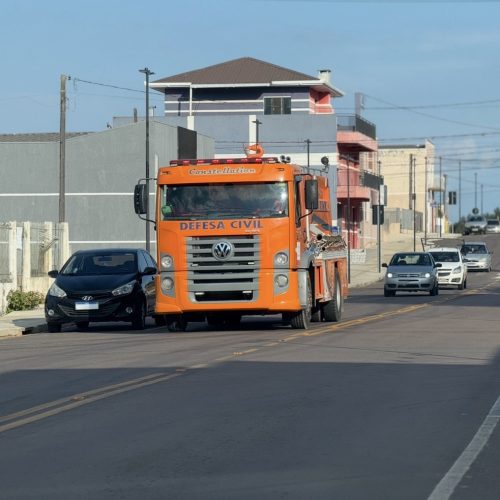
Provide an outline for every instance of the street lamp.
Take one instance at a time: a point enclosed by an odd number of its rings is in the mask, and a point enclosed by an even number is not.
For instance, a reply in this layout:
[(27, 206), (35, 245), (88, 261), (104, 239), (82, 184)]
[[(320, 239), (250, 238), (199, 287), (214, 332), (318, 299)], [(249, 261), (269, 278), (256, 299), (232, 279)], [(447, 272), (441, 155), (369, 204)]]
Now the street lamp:
[(145, 74), (146, 78), (146, 160), (145, 164), (146, 172), (145, 170), (146, 184), (146, 249), (149, 253), (150, 249), (150, 228), (149, 221), (150, 217), (149, 198), (149, 179), (150, 175), (149, 162), (149, 77), (154, 74), (149, 68), (145, 67), (144, 69), (140, 69), (139, 72)]

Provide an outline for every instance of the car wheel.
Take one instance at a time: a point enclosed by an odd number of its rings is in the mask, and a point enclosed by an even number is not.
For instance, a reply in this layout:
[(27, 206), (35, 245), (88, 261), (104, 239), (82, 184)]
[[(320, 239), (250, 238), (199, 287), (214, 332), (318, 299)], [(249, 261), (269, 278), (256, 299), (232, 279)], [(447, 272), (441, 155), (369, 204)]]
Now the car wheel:
[(79, 322), (75, 322), (75, 324), (78, 330), (80, 331), (84, 331), (88, 329), (89, 325), (89, 321), (77, 321)]
[(60, 323), (48, 322), (47, 325), (48, 332), (52, 333), (56, 333), (61, 332), (62, 325)]
[(132, 321), (132, 328), (136, 330), (142, 330), (145, 328), (146, 320), (146, 309), (144, 301), (140, 300), (142, 301), (137, 305), (136, 306), (136, 311), (134, 317)]
[(309, 328), (311, 320), (312, 310), (312, 305), (313, 299), (312, 295), (310, 278), (311, 277), (307, 276), (306, 289), (306, 304), (304, 308), (297, 312), (289, 313), (284, 317), (288, 318), (292, 328), (297, 329), (301, 329), (305, 330)]
[(322, 308), (323, 317), (324, 321), (329, 322), (340, 322), (343, 310), (343, 299), (342, 292), (337, 270), (336, 269), (334, 276), (334, 288), (333, 299), (324, 304)]
[(429, 293), (431, 296), (435, 296), (438, 295), (439, 291), (438, 286), (436, 283), (432, 289), (431, 289)]
[(384, 289), (384, 297), (394, 297), (396, 294), (396, 292), (391, 290)]
[(457, 288), (459, 289), (457, 290), (463, 290), (465, 287), (465, 279), (463, 282), (459, 284)]

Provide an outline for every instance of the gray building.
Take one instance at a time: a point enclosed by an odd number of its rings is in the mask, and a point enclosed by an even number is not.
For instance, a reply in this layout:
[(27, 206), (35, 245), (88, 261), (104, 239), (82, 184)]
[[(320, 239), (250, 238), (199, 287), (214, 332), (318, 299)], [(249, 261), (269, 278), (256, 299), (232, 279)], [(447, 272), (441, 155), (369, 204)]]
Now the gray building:
[[(84, 248), (126, 246), (145, 247), (145, 223), (136, 216), (133, 209), (133, 189), (138, 179), (145, 177), (145, 121), (124, 126), (94, 133), (67, 134), (66, 143), (66, 190), (65, 203), (66, 220), (69, 225), (69, 240), (71, 251)], [(57, 222), (59, 218), (59, 134), (10, 134), (0, 136), (0, 222), (7, 221)], [(150, 175), (154, 177), (158, 168), (168, 164), (171, 159), (191, 157), (211, 157), (214, 153), (213, 140), (200, 134), (151, 119), (150, 124)], [(151, 228), (151, 250), (155, 250), (154, 242), (155, 234)]]

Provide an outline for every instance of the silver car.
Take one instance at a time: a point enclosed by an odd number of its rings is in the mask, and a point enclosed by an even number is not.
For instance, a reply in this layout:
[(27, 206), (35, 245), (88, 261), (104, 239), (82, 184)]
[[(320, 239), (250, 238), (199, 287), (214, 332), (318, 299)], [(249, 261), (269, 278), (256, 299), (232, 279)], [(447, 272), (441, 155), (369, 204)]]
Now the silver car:
[(487, 225), (486, 232), (489, 233), (496, 234), (500, 233), (500, 221), (497, 219), (488, 219), (487, 221)]
[(467, 242), (462, 245), (461, 250), (466, 264), (469, 271), (472, 270), (484, 271), (488, 272), (491, 271), (492, 263), (491, 253), (484, 242)]
[(438, 273), (437, 269), (442, 266), (440, 263), (436, 263), (429, 252), (399, 252), (394, 255), (388, 265), (385, 263), (381, 266), (387, 268), (384, 285), (384, 297), (395, 296), (397, 291), (412, 292), (426, 292), (433, 296), (438, 294), (439, 290), (438, 285)]

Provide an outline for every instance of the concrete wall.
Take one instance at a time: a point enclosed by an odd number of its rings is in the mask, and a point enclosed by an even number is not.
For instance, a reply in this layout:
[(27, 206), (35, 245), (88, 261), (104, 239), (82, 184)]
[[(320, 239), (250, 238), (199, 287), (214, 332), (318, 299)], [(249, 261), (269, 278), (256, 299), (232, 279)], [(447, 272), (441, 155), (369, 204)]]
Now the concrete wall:
[[(83, 248), (124, 246), (145, 247), (145, 223), (136, 216), (133, 209), (133, 189), (138, 179), (145, 177), (145, 121), (117, 128), (71, 138), (66, 141), (66, 220), (69, 224), (69, 240), (71, 251)], [(18, 220), (41, 221), (58, 221), (59, 162), (59, 144), (55, 142), (41, 143), (13, 142), (0, 142), (0, 171), (2, 175), (0, 186), (0, 221)], [(177, 158), (177, 127), (150, 120), (150, 175), (154, 177), (159, 166), (167, 165), (170, 160)], [(204, 156), (213, 156), (213, 141), (208, 137), (197, 136), (198, 150)], [(151, 227), (151, 237), (154, 244), (155, 233)]]

